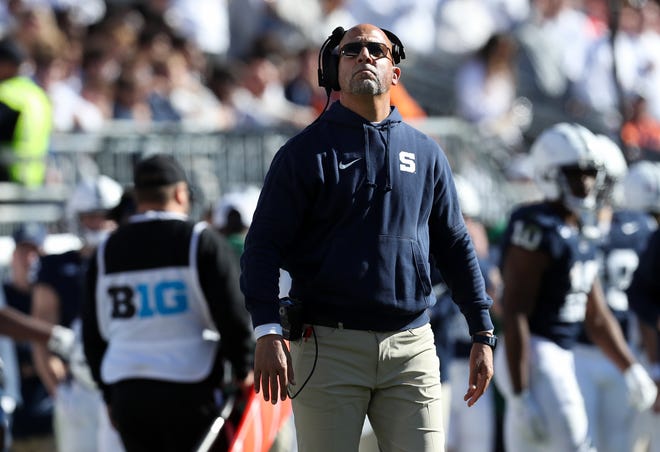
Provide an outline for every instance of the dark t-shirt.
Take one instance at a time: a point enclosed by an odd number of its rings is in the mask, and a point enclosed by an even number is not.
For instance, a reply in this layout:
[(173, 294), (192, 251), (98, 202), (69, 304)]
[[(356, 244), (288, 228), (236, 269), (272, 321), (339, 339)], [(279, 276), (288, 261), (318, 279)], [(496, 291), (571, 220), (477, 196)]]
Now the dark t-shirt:
[(60, 319), (59, 324), (70, 327), (72, 322), (80, 316), (80, 310), (82, 303), (85, 270), (88, 262), (83, 258), (79, 252), (74, 250), (62, 254), (48, 255), (41, 258), (37, 279), (37, 284), (45, 284), (51, 286), (57, 294), (60, 301), (59, 311)]

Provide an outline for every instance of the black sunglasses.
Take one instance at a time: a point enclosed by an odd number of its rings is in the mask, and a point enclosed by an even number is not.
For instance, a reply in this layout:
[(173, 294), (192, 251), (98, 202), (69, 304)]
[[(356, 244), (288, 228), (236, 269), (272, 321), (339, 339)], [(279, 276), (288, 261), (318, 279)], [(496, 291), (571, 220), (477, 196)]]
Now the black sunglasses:
[(351, 58), (357, 57), (365, 46), (368, 52), (372, 58), (377, 59), (388, 57), (389, 49), (386, 44), (377, 42), (352, 42), (344, 45), (340, 50), (341, 55)]

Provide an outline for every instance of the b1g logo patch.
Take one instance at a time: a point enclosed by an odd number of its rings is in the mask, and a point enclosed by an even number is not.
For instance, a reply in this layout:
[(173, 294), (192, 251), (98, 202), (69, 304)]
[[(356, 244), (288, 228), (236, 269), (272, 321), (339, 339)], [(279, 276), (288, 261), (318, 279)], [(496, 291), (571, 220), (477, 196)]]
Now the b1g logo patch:
[(156, 315), (167, 316), (181, 313), (188, 310), (188, 296), (185, 282), (178, 280), (164, 281), (154, 284), (139, 284), (134, 287), (127, 285), (109, 287), (107, 291), (108, 295), (112, 301), (112, 308), (111, 317), (116, 318), (129, 318), (136, 316), (143, 318), (152, 317)]
[(415, 173), (416, 169), (415, 154), (410, 152), (404, 151), (400, 151), (399, 156), (400, 167), (400, 171), (404, 172)]

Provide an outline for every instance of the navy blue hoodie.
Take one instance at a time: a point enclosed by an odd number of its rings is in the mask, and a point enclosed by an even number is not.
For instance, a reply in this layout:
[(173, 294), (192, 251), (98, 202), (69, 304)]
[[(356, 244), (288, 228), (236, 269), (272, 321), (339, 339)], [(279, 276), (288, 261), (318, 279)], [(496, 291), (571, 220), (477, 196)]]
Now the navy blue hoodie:
[(291, 297), (303, 301), (306, 321), (323, 318), (343, 322), (348, 328), (381, 331), (394, 331), (419, 326), (429, 321), (425, 311), (435, 301), (431, 291), (429, 259), (433, 255), (459, 307), (467, 319), (471, 333), (492, 329), (488, 308), (492, 303), (486, 292), (475, 253), (463, 221), (448, 161), (436, 142), (403, 122), (397, 109), (393, 107), (387, 120), (374, 124), (336, 102), (318, 120), (287, 142), (276, 154), (269, 169), (245, 244), (242, 260), (241, 286), (255, 326), (278, 322), (278, 286), (279, 268), (285, 268), (292, 276)]

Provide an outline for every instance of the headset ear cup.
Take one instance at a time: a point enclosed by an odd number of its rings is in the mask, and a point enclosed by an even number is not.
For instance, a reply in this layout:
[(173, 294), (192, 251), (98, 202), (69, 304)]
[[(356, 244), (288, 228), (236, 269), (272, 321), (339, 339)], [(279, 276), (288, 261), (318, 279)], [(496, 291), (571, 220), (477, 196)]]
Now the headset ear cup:
[(390, 31), (385, 29), (381, 29), (385, 34), (390, 41), (392, 45), (392, 59), (394, 64), (398, 64), (400, 61), (406, 57), (403, 45), (401, 41), (394, 33)]
[(338, 53), (334, 51), (341, 41), (345, 33), (344, 27), (337, 27), (329, 37), (321, 48), (319, 62), (320, 66), (318, 70), (318, 80), (319, 86), (326, 88), (326, 90), (331, 90), (339, 91), (340, 89), (338, 79), (338, 68), (339, 58)]
[(327, 77), (328, 87), (336, 91), (340, 90), (338, 75), (338, 71), (339, 59), (338, 55), (330, 52), (328, 59), (328, 66), (327, 64), (328, 73)]
[(327, 68), (329, 63), (328, 61), (327, 48), (330, 39), (329, 37), (321, 48), (319, 53), (318, 64), (318, 70), (317, 68), (318, 76), (318, 85), (324, 88), (329, 89)]

